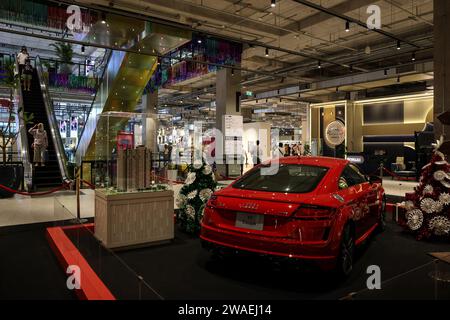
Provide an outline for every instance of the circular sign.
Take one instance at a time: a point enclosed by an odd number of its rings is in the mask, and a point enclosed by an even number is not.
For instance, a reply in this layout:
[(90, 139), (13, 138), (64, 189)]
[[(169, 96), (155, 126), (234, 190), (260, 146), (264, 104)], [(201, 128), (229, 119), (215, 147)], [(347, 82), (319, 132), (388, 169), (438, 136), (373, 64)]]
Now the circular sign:
[(342, 144), (345, 140), (345, 126), (343, 122), (339, 120), (335, 120), (328, 124), (325, 131), (325, 136), (327, 143), (333, 146), (336, 146)]

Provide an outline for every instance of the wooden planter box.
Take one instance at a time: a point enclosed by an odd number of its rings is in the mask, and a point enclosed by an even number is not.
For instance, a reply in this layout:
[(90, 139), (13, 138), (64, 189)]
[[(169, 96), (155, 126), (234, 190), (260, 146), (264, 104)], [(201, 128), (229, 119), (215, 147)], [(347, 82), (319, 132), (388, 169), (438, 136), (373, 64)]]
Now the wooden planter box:
[(133, 246), (139, 246), (172, 239), (174, 238), (174, 196), (172, 190), (155, 192), (137, 192), (106, 195), (104, 190), (98, 189), (95, 192), (95, 236), (108, 248), (115, 248)]

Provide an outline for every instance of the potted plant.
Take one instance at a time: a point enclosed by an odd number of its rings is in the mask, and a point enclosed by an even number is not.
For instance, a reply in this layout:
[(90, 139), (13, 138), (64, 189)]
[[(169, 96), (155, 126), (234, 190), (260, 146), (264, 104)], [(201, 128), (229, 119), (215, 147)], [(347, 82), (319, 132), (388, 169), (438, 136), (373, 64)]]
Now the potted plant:
[(65, 74), (69, 74), (71, 73), (71, 69), (70, 65), (74, 62), (72, 62), (73, 56), (73, 49), (71, 44), (70, 43), (60, 42), (55, 42), (57, 43), (52, 43), (51, 46), (55, 48), (56, 52), (56, 54), (60, 60), (60, 64), (59, 73)]
[[(15, 73), (15, 63), (12, 61), (5, 65), (4, 71), (1, 78), (0, 84), (9, 88), (10, 94), (9, 100), (3, 100), (1, 106), (7, 110), (7, 116), (6, 121), (0, 123), (0, 149), (2, 153), (2, 161), (0, 165), (0, 184), (9, 188), (16, 190), (18, 189), (23, 179), (23, 166), (11, 164), (8, 164), (7, 160), (8, 160), (7, 154), (8, 148), (12, 148), (16, 142), (20, 130), (16, 130), (14, 124), (22, 111), (20, 108), (16, 110), (13, 103), (14, 91), (17, 87), (19, 83), (19, 75)], [(12, 197), (13, 193), (0, 189), (0, 197)], [(24, 123), (30, 122), (34, 116), (23, 113), (23, 119)]]

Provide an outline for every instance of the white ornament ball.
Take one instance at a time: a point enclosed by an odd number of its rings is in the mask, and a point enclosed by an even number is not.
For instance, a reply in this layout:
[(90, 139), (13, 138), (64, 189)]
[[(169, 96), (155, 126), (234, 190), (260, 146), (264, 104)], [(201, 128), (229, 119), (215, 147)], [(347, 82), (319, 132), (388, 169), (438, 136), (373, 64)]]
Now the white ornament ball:
[(179, 194), (176, 200), (176, 201), (178, 208), (182, 208), (186, 205), (187, 199), (185, 195), (181, 194)]
[(192, 191), (187, 194), (187, 198), (191, 200), (195, 198), (196, 197), (198, 192), (197, 190), (194, 190)]
[(429, 227), (433, 232), (435, 234), (439, 236), (445, 235), (449, 233), (450, 229), (450, 221), (447, 217), (441, 216), (437, 216), (433, 218), (432, 218), (429, 223)]
[(427, 184), (424, 188), (423, 191), (424, 194), (432, 194), (434, 190), (432, 186), (432, 185)]
[(427, 213), (431, 213), (435, 212), (435, 202), (433, 199), (429, 198), (424, 198), (420, 203), (420, 207), (423, 212)]
[(193, 206), (189, 205), (187, 205), (185, 209), (185, 211), (188, 217), (192, 219), (195, 219), (195, 210)]
[(445, 205), (449, 205), (450, 203), (450, 194), (443, 192), (445, 193), (441, 193), (439, 197), (439, 201), (440, 201)]
[(202, 189), (199, 194), (200, 199), (204, 202), (205, 202), (210, 198), (213, 193), (213, 191), (211, 189), (207, 188), (206, 189)]
[(443, 171), (441, 170), (439, 170), (433, 173), (433, 175), (434, 179), (438, 181), (443, 181), (447, 176), (447, 174)]
[(407, 224), (410, 229), (414, 231), (419, 229), (422, 226), (423, 222), (423, 215), (422, 211), (418, 209), (413, 209), (415, 210), (408, 211), (406, 215), (407, 220)]
[(185, 184), (189, 185), (193, 183), (195, 181), (196, 177), (196, 173), (194, 172), (190, 172), (187, 176), (186, 181), (185, 179)]

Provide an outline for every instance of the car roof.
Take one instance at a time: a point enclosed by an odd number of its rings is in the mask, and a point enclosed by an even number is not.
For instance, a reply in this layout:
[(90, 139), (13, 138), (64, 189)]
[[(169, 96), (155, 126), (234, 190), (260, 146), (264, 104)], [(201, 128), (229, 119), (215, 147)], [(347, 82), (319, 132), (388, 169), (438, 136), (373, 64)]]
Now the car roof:
[(349, 161), (345, 159), (328, 157), (314, 156), (292, 156), (288, 157), (279, 158), (279, 164), (301, 164), (315, 166), (319, 166), (331, 168), (345, 167), (349, 162)]

